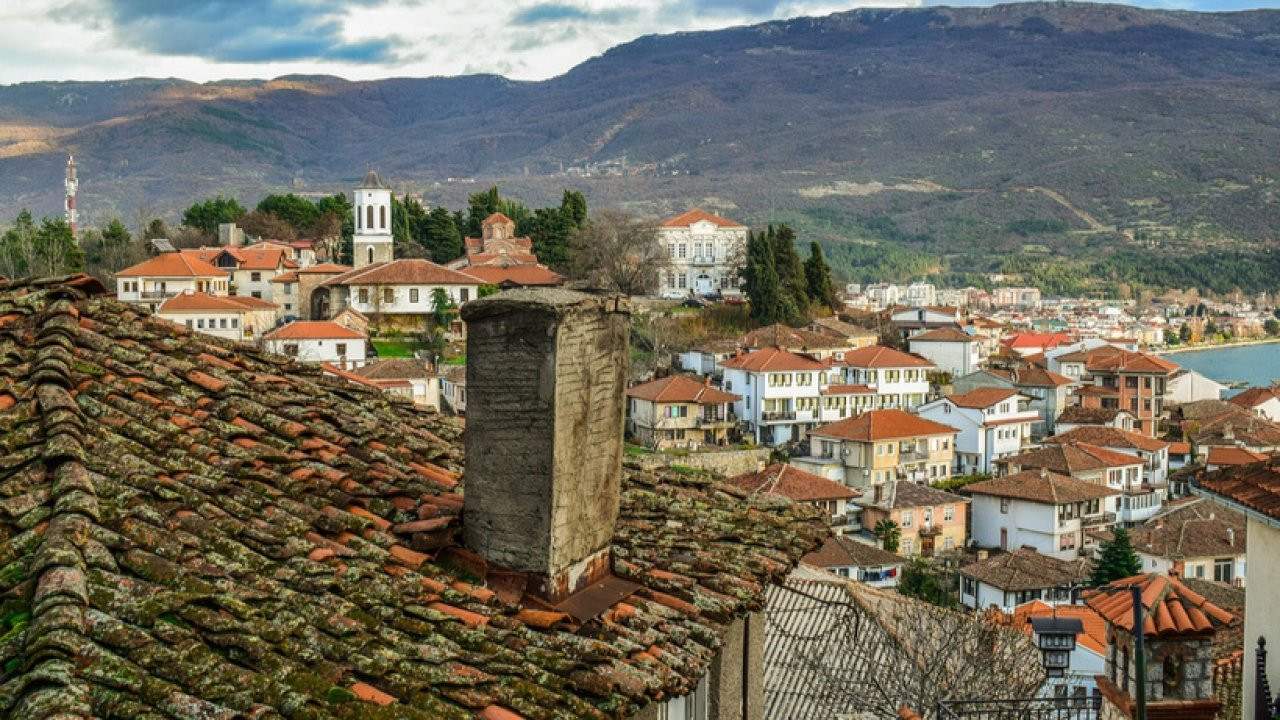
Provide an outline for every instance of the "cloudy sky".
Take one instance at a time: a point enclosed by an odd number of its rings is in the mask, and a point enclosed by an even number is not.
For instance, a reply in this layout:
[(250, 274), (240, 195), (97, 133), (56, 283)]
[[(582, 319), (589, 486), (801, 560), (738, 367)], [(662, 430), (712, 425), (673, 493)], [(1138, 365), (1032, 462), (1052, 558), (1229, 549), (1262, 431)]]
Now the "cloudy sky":
[[(517, 79), (539, 79), (557, 75), (610, 47), (646, 34), (717, 28), (801, 15), (818, 15), (860, 6), (912, 6), (941, 3), (936, 0), (457, 0), (41, 0), (32, 2), (0, 1), (0, 84), (37, 80), (100, 80), (143, 76), (178, 77), (201, 81), (226, 78), (267, 78), (296, 73), (326, 73), (354, 79), (496, 72)], [(1215, 11), (1280, 6), (1280, 0), (1137, 0), (1134, 5)], [(990, 4), (981, 0), (966, 0), (950, 4)]]

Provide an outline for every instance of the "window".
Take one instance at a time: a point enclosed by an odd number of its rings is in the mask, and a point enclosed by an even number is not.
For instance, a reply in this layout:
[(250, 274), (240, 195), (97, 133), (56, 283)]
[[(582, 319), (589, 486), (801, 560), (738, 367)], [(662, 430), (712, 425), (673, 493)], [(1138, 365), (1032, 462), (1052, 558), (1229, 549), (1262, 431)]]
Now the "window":
[(387, 210), (386, 206), (379, 206), (380, 226), (381, 229), (387, 229)]
[(199, 318), (198, 320), (197, 318), (197, 328), (200, 329), (204, 329), (205, 327), (205, 321), (203, 318)]
[(361, 304), (367, 304), (369, 301), (369, 292), (367, 288), (360, 288), (358, 292), (358, 299)]
[(374, 250), (371, 245), (367, 250), (367, 263), (372, 264), (374, 261)]
[(366, 216), (365, 229), (374, 229), (374, 210), (372, 205), (366, 206)]
[(285, 311), (290, 311), (294, 308), (293, 307), (291, 303), (285, 303), (284, 306)]
[(415, 288), (411, 288), (409, 291), (409, 302), (414, 303), (418, 303), (420, 300), (420, 296), (419, 289)]
[(394, 303), (395, 299), (395, 293), (394, 289), (390, 288), (384, 288), (382, 293), (383, 303), (386, 304), (390, 304)]
[(1009, 498), (1000, 498), (1000, 512), (1003, 514), (1007, 514), (1009, 509), (1010, 502)]
[(239, 327), (239, 322), (238, 318), (232, 318), (230, 322), (230, 326), (234, 329)]
[(904, 510), (902, 513), (902, 528), (908, 528), (912, 527), (914, 519), (914, 512), (910, 510)]
[(220, 318), (219, 321), (219, 329), (226, 329), (228, 326), (228, 322), (227, 318)]
[(680, 405), (668, 405), (663, 408), (663, 416), (667, 418), (680, 418), (687, 417), (688, 406)]
[(687, 277), (684, 275), (678, 275), (678, 287), (681, 289), (685, 289), (687, 286)]
[(283, 347), (284, 354), (292, 357), (296, 357), (299, 353), (299, 349), (297, 344), (289, 343), (291, 344), (285, 344)]
[(469, 299), (469, 288), (461, 288), (459, 291), (459, 299), (460, 303), (466, 303)]
[(347, 354), (347, 343), (336, 343), (336, 352), (339, 357), (345, 357)]
[(1234, 565), (1231, 558), (1215, 559), (1214, 570), (1214, 580), (1219, 582), (1230, 583), (1234, 581)]
[(955, 545), (953, 537), (949, 536), (945, 536), (943, 539), (943, 550), (953, 550)]
[(293, 295), (293, 283), (282, 283), (283, 293), (285, 295)]
[(955, 509), (955, 505), (945, 505), (944, 510), (943, 516), (945, 522), (949, 522), (954, 519)]
[(262, 293), (259, 291), (253, 291), (252, 293), (251, 291), (251, 296), (257, 299), (261, 299)]
[(250, 272), (250, 282), (261, 282), (261, 272), (257, 271)]
[(185, 323), (188, 328), (192, 328), (193, 326), (193, 320), (188, 318), (185, 322)]
[(686, 257), (686, 245), (682, 242), (678, 247), (678, 257), (682, 259)]

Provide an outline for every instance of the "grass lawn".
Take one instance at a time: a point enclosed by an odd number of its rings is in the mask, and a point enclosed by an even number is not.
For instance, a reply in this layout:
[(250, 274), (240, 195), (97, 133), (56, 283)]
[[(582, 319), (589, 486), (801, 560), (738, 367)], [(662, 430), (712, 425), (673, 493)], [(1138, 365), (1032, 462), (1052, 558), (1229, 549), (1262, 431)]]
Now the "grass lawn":
[(373, 340), (371, 342), (379, 357), (383, 359), (392, 358), (412, 358), (414, 351), (425, 347), (424, 343), (411, 341)]

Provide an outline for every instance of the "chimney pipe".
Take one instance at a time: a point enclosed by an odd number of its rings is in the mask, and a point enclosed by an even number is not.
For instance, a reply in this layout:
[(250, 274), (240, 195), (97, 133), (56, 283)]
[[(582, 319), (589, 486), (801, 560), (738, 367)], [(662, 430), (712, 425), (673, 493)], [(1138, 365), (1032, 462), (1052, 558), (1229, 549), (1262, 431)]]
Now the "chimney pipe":
[(467, 303), (460, 312), (467, 325), (467, 367), (466, 482), (464, 498), (464, 543), (495, 566), (530, 575), (528, 591), (554, 602), (602, 578), (611, 568), (610, 548), (619, 511), (625, 386), (629, 349), (630, 309), (625, 297), (592, 295), (563, 289), (519, 289)]
[(1229, 546), (1234, 547), (1234, 543), (1235, 535), (1234, 528), (1228, 527), (1227, 532), (1228, 542)]

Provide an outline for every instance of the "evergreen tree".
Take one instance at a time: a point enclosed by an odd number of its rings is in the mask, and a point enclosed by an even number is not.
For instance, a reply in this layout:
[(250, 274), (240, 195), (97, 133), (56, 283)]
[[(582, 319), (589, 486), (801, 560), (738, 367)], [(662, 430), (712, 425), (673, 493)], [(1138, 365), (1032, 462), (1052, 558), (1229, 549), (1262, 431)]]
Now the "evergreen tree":
[(1130, 577), (1142, 572), (1142, 563), (1132, 546), (1130, 536), (1126, 529), (1118, 526), (1113, 532), (1113, 539), (1102, 544), (1101, 557), (1091, 576), (1091, 583), (1095, 585), (1103, 585), (1118, 579)]
[(913, 597), (943, 608), (955, 608), (958, 603), (956, 595), (923, 560), (913, 559), (904, 568), (897, 587), (899, 593), (906, 596)]
[(285, 222), (292, 226), (299, 236), (308, 236), (313, 234), (324, 213), (316, 204), (309, 200), (291, 193), (284, 195), (274, 194), (266, 196), (257, 204), (256, 211), (264, 213), (272, 213)]
[(240, 219), (247, 211), (233, 198), (225, 198), (218, 196), (193, 205), (184, 211), (182, 218), (182, 225), (196, 229), (210, 237), (216, 236), (219, 224), (234, 222)]
[(462, 236), (456, 223), (456, 215), (443, 207), (436, 207), (429, 212), (423, 220), (420, 238), (428, 250), (431, 260), (438, 263), (444, 263), (460, 257), (465, 254)]
[(774, 229), (771, 225), (768, 230), (771, 240), (775, 267), (782, 292), (785, 298), (789, 300), (795, 311), (788, 314), (786, 321), (794, 323), (799, 321), (810, 303), (804, 266), (795, 248), (796, 238), (795, 232), (788, 226), (784, 224)]
[(766, 232), (748, 234), (747, 258), (743, 273), (743, 288), (750, 302), (752, 320), (761, 325), (769, 325), (787, 319), (788, 307), (783, 297), (774, 263), (774, 255), (770, 236)]
[(12, 278), (30, 275), (30, 259), (33, 253), (37, 230), (31, 213), (24, 208), (16, 217), (13, 226), (0, 237), (0, 275)]
[(564, 189), (560, 208), (561, 212), (565, 216), (575, 229), (582, 227), (588, 217), (588, 208), (585, 196), (579, 191)]
[(31, 266), (33, 273), (42, 277), (49, 277), (82, 271), (84, 267), (84, 255), (68, 223), (62, 218), (51, 218), (45, 217), (37, 234)]
[(821, 245), (816, 241), (812, 241), (810, 248), (810, 257), (805, 261), (804, 270), (807, 282), (807, 291), (812, 302), (826, 306), (833, 311), (839, 310), (840, 303), (835, 291), (830, 272)]

